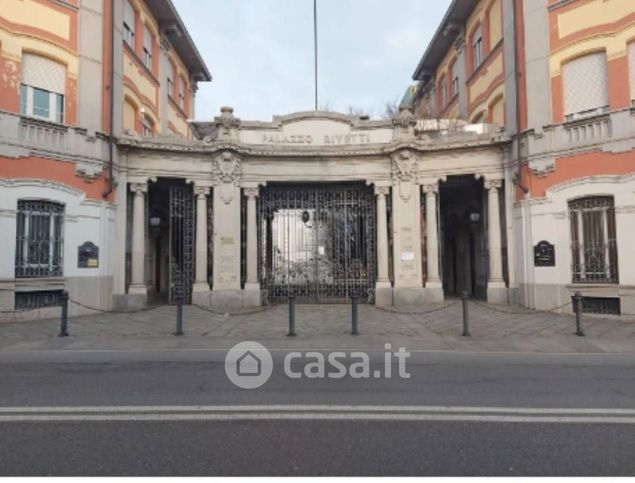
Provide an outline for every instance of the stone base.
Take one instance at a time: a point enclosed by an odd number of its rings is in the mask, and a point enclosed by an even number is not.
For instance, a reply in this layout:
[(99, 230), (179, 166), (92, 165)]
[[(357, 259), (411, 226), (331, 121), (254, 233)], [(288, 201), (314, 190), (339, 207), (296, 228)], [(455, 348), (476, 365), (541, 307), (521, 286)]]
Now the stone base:
[(242, 303), (243, 307), (258, 307), (262, 305), (262, 292), (259, 284), (246, 283), (243, 292), (243, 298)]
[(424, 289), (424, 303), (438, 304), (443, 303), (445, 299), (443, 289), (440, 284), (437, 286), (430, 286), (426, 285)]
[(208, 285), (206, 290), (201, 289), (197, 290), (193, 290), (192, 295), (192, 305), (199, 305), (205, 307), (210, 307), (212, 298), (212, 293)]
[(489, 282), (487, 290), (487, 302), (495, 304), (505, 304), (509, 303), (509, 297), (508, 290), (503, 282)]
[(388, 307), (392, 306), (394, 302), (393, 297), (393, 289), (390, 282), (377, 282), (375, 289), (375, 305), (378, 307)]
[(211, 306), (223, 309), (233, 310), (245, 307), (256, 307), (262, 305), (262, 293), (259, 286), (255, 285), (250, 287), (248, 284), (244, 290), (211, 290)]
[(425, 289), (422, 287), (394, 287), (393, 304), (395, 307), (420, 305), (425, 303)]
[(115, 310), (134, 310), (141, 309), (147, 307), (147, 294), (135, 294), (130, 293), (126, 294), (113, 294), (113, 306)]

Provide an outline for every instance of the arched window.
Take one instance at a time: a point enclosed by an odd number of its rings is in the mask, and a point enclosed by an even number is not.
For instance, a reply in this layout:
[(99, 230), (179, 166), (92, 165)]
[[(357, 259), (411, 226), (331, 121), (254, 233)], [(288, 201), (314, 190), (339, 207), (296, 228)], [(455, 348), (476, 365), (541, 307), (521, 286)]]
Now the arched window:
[(127, 97), (124, 102), (123, 119), (123, 129), (133, 133), (136, 129), (137, 108)]

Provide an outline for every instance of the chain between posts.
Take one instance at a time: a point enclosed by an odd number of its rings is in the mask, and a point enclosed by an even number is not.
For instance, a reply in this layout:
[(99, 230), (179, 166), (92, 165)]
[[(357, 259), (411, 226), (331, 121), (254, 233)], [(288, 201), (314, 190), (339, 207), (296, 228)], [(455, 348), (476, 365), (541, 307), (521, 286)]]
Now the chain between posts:
[(384, 307), (375, 306), (376, 309), (387, 312), (402, 315), (426, 315), (443, 311), (452, 307), (456, 306), (459, 302), (458, 301), (447, 304), (440, 307), (436, 307), (432, 309), (426, 311), (420, 312), (402, 311), (391, 309)]

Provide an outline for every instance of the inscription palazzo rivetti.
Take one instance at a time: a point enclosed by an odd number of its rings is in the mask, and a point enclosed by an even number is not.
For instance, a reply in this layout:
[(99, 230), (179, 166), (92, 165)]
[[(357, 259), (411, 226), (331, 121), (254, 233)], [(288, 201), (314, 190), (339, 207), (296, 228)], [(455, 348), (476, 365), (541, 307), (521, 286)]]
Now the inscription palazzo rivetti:
[(368, 144), (371, 142), (369, 134), (362, 133), (358, 134), (325, 134), (318, 139), (310, 134), (305, 135), (301, 134), (293, 135), (289, 135), (276, 133), (274, 134), (263, 134), (262, 139), (262, 144), (279, 144), (302, 145), (312, 145), (316, 144), (323, 145), (345, 145)]

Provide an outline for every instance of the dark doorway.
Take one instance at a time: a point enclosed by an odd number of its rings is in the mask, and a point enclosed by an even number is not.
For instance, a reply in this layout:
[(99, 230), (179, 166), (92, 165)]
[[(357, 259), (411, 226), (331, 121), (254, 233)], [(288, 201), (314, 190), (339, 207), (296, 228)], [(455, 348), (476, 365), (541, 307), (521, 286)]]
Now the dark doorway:
[(449, 176), (447, 182), (441, 184), (440, 193), (440, 216), (442, 273), (445, 296), (460, 296), (464, 290), (472, 297), (485, 299), (487, 294), (487, 265), (488, 261), (484, 219), (485, 205), (483, 182), (472, 176)]

